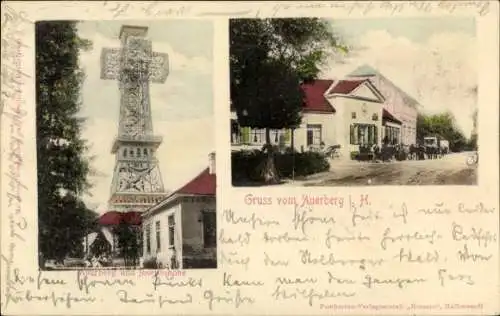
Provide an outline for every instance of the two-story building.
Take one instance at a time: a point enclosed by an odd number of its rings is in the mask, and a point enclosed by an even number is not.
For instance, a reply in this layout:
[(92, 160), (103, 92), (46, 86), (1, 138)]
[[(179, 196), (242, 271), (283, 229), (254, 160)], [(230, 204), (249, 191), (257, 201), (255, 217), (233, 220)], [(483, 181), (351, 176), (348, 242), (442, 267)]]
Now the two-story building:
[[(318, 150), (327, 146), (339, 145), (341, 157), (348, 159), (351, 157), (350, 153), (358, 151), (361, 145), (369, 146), (375, 144), (381, 146), (383, 138), (388, 135), (391, 142), (400, 142), (398, 131), (402, 123), (390, 113), (384, 106), (386, 99), (368, 79), (353, 79), (349, 78), (340, 80), (315, 80), (301, 85), (304, 93), (304, 99), (302, 111), (302, 121), (300, 126), (292, 131), (288, 130), (271, 130), (271, 140), (273, 144), (287, 147), (292, 145), (292, 136), (295, 149), (299, 151)], [(265, 142), (265, 131), (252, 129), (238, 126), (236, 112), (231, 110), (231, 142), (233, 150), (255, 148), (261, 148)]]
[(390, 113), (401, 123), (399, 132), (391, 123), (385, 127), (387, 134), (395, 135), (393, 134), (400, 132), (397, 136), (401, 143), (405, 145), (409, 145), (416, 144), (417, 138), (417, 120), (418, 112), (421, 106), (418, 101), (400, 88), (390, 80), (375, 69), (368, 65), (362, 65), (350, 73), (347, 77), (355, 80), (368, 79), (383, 95), (385, 99), (384, 108)]
[(193, 179), (142, 214), (143, 248), (143, 259), (144, 265), (152, 261), (159, 267), (173, 269), (205, 268), (217, 268), (216, 237), (216, 186), (215, 153), (210, 153), (209, 158), (209, 166)]

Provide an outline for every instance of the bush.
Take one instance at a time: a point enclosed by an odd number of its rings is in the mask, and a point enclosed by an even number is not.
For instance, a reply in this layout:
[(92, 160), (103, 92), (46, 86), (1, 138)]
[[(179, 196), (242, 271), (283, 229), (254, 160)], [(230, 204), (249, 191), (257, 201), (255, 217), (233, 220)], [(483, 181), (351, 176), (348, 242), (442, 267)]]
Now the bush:
[[(320, 172), (328, 171), (330, 166), (324, 154), (316, 152), (294, 152), (287, 150), (286, 152), (275, 152), (275, 165), (280, 177), (289, 178), (294, 174), (296, 176), (305, 176)], [(258, 170), (259, 166), (266, 158), (266, 154), (258, 150), (251, 151), (238, 151), (232, 153), (232, 176), (233, 182), (246, 181), (262, 181)]]
[(244, 150), (240, 151), (232, 152), (231, 165), (232, 173), (232, 177), (233, 181), (260, 181), (260, 176), (257, 167), (264, 157), (261, 151), (257, 150)]
[(295, 154), (291, 153), (277, 154), (275, 158), (276, 167), (280, 176), (288, 178), (294, 174), (296, 176), (305, 176), (320, 172), (328, 171), (330, 166), (326, 158), (322, 153), (314, 152), (306, 152), (300, 153), (296, 152)]
[(156, 258), (150, 258), (146, 260), (145, 260), (143, 264), (143, 268), (146, 269), (158, 269), (159, 267), (158, 263), (157, 262)]

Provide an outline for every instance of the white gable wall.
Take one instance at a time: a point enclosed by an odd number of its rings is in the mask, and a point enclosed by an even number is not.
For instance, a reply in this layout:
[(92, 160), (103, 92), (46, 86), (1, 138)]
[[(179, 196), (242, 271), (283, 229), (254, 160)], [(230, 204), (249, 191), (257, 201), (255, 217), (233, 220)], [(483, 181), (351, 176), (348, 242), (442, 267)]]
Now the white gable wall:
[(377, 89), (381, 92), (385, 99), (384, 108), (392, 114), (398, 119), (402, 121), (401, 134), (401, 142), (407, 145), (416, 144), (416, 123), (418, 112), (414, 107), (405, 100), (405, 96), (390, 82), (383, 77), (378, 75), (369, 77), (370, 80)]
[(381, 101), (379, 97), (369, 88), (367, 83), (363, 83), (351, 93), (352, 96), (356, 96), (358, 97), (376, 101)]
[[(330, 102), (335, 102), (338, 116), (337, 133), (337, 138), (338, 144), (342, 144), (340, 150), (343, 159), (350, 159), (350, 153), (353, 151), (359, 151), (359, 145), (350, 145), (350, 128), (351, 124), (371, 124), (377, 126), (377, 143), (380, 147), (382, 138), (382, 117), (383, 103), (373, 102), (353, 97), (345, 97), (335, 96), (337, 97), (332, 97)], [(356, 118), (352, 119), (352, 112), (356, 112)], [(373, 120), (373, 114), (377, 114), (377, 120)], [(363, 112), (364, 105), (366, 108), (366, 113)]]
[[(174, 240), (177, 258), (179, 263), (181, 263), (182, 253), (182, 227), (177, 223), (181, 223), (182, 218), (181, 213), (181, 203), (176, 203), (171, 205), (170, 205), (151, 216), (145, 217), (143, 219), (143, 257), (144, 261), (149, 259), (156, 258), (158, 262), (162, 263), (163, 267), (169, 267), (171, 262), (171, 258), (173, 254), (173, 250), (169, 246), (169, 241), (168, 218), (173, 213), (175, 217), (176, 227)], [(156, 229), (156, 222), (160, 221), (160, 237), (161, 241), (160, 243), (161, 249), (157, 252)], [(147, 253), (147, 239), (146, 228), (148, 224), (150, 224), (151, 230), (150, 240), (151, 244), (151, 252)]]

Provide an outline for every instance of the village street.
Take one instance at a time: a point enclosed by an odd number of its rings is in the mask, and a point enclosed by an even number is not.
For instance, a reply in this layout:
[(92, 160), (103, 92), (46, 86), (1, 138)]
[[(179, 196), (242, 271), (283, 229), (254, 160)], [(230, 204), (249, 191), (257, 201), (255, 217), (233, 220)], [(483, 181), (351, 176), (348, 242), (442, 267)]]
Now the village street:
[(477, 165), (472, 166), (468, 166), (466, 161), (471, 152), (464, 152), (460, 153), (452, 153), (440, 159), (432, 160), (411, 161), (411, 160), (380, 163), (349, 161), (344, 162), (340, 161), (331, 161), (331, 166), (330, 171), (310, 176), (306, 178), (289, 182), (284, 185), (321, 186), (380, 185), (471, 185), (477, 184)]

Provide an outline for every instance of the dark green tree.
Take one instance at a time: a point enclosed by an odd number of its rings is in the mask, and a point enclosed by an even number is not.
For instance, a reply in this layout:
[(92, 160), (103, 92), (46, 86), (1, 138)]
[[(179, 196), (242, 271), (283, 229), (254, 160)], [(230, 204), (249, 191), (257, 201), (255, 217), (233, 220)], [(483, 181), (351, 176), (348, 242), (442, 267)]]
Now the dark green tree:
[(140, 249), (140, 227), (131, 225), (122, 219), (118, 226), (115, 227), (114, 232), (118, 240), (118, 244), (120, 248), (120, 254), (125, 262), (125, 266), (136, 266), (138, 262)]
[(286, 19), (236, 19), (230, 20), (230, 61), (231, 105), (236, 111), (239, 124), (246, 127), (265, 129), (266, 144), (263, 149), (267, 152), (266, 158), (261, 165), (261, 176), (266, 183), (277, 183), (279, 179), (274, 162), (273, 150), (270, 139), (270, 129), (297, 128), (301, 122), (301, 113), (303, 102), (303, 93), (300, 87), (301, 83), (315, 79), (319, 74), (321, 65), (332, 52), (339, 51), (347, 52), (346, 47), (340, 44), (329, 23), (325, 20), (314, 18), (288, 18)]
[(80, 244), (84, 235), (93, 224), (97, 215), (86, 208), (80, 197), (89, 187), (87, 176), (89, 172), (89, 159), (85, 157), (86, 143), (81, 137), (82, 119), (77, 116), (81, 105), (80, 91), (84, 75), (78, 64), (79, 50), (90, 48), (90, 42), (80, 39), (77, 34), (76, 22), (64, 21), (42, 21), (35, 24), (36, 70), (36, 99), (37, 157), (39, 249), (44, 259), (56, 258), (60, 259), (69, 254)]

